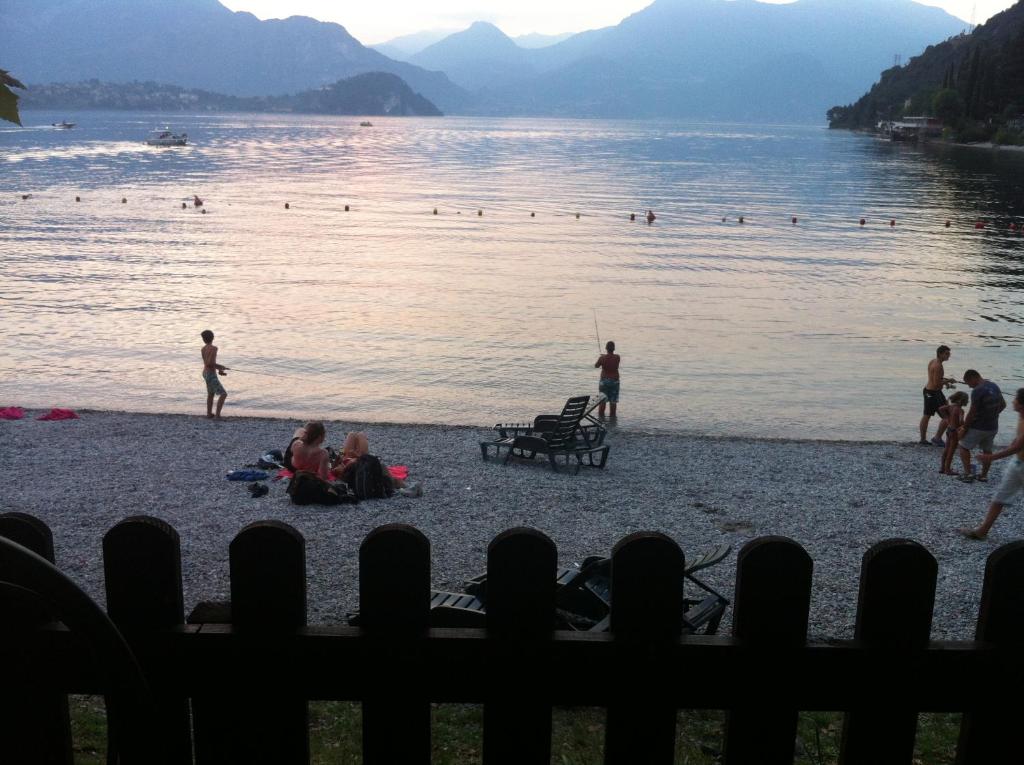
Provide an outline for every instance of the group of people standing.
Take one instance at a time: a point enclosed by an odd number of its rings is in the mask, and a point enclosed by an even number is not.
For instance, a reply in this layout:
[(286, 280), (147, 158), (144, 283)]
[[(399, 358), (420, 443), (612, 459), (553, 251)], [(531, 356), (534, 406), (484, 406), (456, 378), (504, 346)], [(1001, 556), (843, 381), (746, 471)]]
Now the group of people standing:
[[(964, 373), (962, 383), (971, 389), (970, 396), (960, 390), (946, 399), (943, 390), (959, 383), (956, 379), (945, 376), (944, 364), (951, 357), (951, 348), (940, 344), (928, 365), (926, 386), (923, 390), (924, 410), (919, 426), (921, 445), (934, 445), (944, 447), (939, 473), (958, 476), (962, 482), (987, 481), (992, 461), (1010, 457), (1014, 458), (1004, 474), (1000, 485), (981, 524), (976, 527), (958, 529), (959, 533), (970, 539), (983, 540), (1005, 506), (1024, 490), (1024, 388), (1018, 389), (1012, 405), (1019, 416), (1015, 438), (1006, 449), (994, 453), (994, 439), (998, 432), (999, 416), (1006, 407), (1006, 400), (997, 384), (984, 378), (977, 370), (969, 369)], [(941, 418), (935, 435), (928, 440), (927, 431), (930, 419), (937, 414)], [(961, 474), (952, 469), (955, 454), (959, 454), (963, 469)], [(976, 449), (980, 472), (972, 464), (972, 453)]]

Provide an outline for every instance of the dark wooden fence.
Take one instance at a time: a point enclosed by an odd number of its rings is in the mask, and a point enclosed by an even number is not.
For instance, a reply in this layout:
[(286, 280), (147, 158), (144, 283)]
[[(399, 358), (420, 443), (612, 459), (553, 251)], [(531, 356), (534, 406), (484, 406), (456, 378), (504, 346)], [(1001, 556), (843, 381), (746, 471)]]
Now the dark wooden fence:
[[(57, 576), (34, 578), (33, 562), (0, 548), (3, 683), (0, 687), (0, 757), (11, 762), (71, 762), (66, 693), (107, 693), (115, 743), (123, 763), (308, 763), (308, 700), (354, 700), (363, 703), (363, 761), (372, 765), (428, 765), (431, 755), (431, 702), (483, 703), (483, 763), (550, 763), (552, 705), (606, 707), (605, 763), (672, 763), (678, 709), (726, 709), (724, 764), (731, 765), (793, 763), (798, 710), (845, 711), (841, 763), (912, 764), (918, 711), (964, 712), (956, 762), (962, 765), (995, 765), (1024, 762), (1019, 724), (1024, 663), (1024, 541), (1001, 546), (988, 559), (975, 641), (929, 641), (938, 563), (926, 549), (909, 540), (889, 540), (873, 546), (863, 558), (855, 639), (809, 643), (806, 636), (813, 562), (797, 542), (769, 536), (749, 542), (737, 556), (732, 636), (679, 636), (684, 554), (670, 538), (656, 533), (632, 534), (613, 550), (612, 631), (601, 634), (552, 631), (556, 546), (537, 530), (514, 529), (497, 536), (488, 548), (488, 629), (427, 629), (431, 582), (429, 541), (411, 526), (391, 525), (373, 530), (360, 547), (360, 627), (307, 625), (304, 539), (286, 523), (258, 522), (243, 529), (230, 545), (231, 623), (185, 624), (178, 534), (162, 520), (134, 516), (114, 526), (103, 539), (107, 608), (114, 641), (91, 636), (107, 629), (102, 619), (64, 590), (71, 585)], [(52, 561), (50, 530), (29, 515), (0, 515), (0, 534)], [(144, 677), (150, 693), (139, 694), (137, 677)], [(120, 634), (132, 652), (117, 648)]]

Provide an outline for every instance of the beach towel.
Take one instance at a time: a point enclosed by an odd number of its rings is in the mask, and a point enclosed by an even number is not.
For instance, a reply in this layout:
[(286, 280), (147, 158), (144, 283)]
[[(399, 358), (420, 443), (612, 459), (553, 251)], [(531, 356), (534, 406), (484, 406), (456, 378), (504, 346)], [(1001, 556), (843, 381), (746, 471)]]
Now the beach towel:
[(409, 471), (407, 466), (401, 465), (395, 465), (393, 466), (387, 466), (387, 469), (392, 478), (403, 481), (408, 477)]
[(226, 475), (226, 479), (230, 481), (245, 481), (250, 482), (264, 480), (269, 476), (266, 472), (257, 470), (233, 470)]
[(73, 411), (68, 409), (53, 408), (49, 412), (39, 416), (35, 419), (49, 421), (60, 420), (79, 419), (78, 415)]
[(24, 418), (24, 410), (19, 407), (6, 407), (4, 408), (0, 408), (0, 420), (18, 420)]
[(279, 470), (272, 480), (277, 481), (285, 478), (290, 479), (294, 476), (294, 472), (286, 468), (281, 468), (283, 469)]

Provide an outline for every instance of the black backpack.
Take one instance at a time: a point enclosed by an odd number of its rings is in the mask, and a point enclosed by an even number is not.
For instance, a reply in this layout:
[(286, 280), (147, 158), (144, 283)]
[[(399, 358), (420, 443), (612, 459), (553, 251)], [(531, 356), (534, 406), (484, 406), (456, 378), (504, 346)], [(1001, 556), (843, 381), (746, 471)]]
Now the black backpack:
[(385, 475), (385, 470), (380, 461), (376, 456), (366, 454), (359, 457), (357, 462), (353, 468), (349, 483), (355, 495), (359, 500), (390, 497), (393, 493), (392, 483)]
[(347, 490), (344, 484), (333, 485), (313, 473), (302, 470), (294, 474), (289, 483), (287, 490), (293, 504), (300, 505), (318, 504), (323, 505), (334, 505), (359, 502), (357, 498)]

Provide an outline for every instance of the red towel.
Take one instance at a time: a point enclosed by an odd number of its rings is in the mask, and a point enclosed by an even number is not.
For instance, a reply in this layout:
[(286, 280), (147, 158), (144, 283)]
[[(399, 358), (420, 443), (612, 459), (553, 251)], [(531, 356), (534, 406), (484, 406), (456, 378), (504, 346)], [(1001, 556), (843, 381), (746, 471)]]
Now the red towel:
[(78, 415), (74, 411), (67, 409), (53, 408), (48, 413), (41, 415), (36, 418), (38, 420), (59, 420), (78, 419)]
[(388, 466), (387, 469), (393, 479), (404, 480), (408, 477), (409, 471), (407, 466), (401, 465), (397, 465), (395, 466)]
[(19, 407), (7, 407), (5, 408), (0, 408), (0, 420), (18, 420), (24, 418), (24, 410)]

